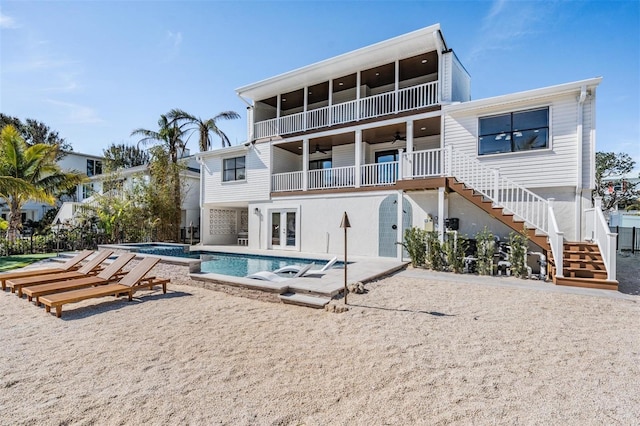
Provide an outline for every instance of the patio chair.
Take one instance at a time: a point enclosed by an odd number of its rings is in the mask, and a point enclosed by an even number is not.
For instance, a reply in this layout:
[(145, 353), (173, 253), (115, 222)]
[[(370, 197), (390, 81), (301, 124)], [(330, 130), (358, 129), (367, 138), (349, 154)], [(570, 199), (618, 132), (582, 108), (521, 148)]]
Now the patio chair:
[(296, 274), (291, 277), (283, 277), (274, 272), (268, 271), (262, 271), (252, 274), (245, 276), (248, 278), (266, 281), (275, 282), (281, 282), (286, 281), (292, 278), (301, 277), (315, 264), (313, 262), (301, 268)]
[(147, 288), (151, 289), (157, 285), (162, 285), (162, 290), (166, 295), (166, 286), (170, 279), (159, 279), (155, 277), (151, 277), (145, 278), (146, 274), (158, 263), (160, 259), (156, 257), (147, 257), (139, 263), (130, 271), (117, 283), (102, 285), (96, 287), (79, 289), (65, 292), (47, 295), (40, 297), (40, 302), (45, 305), (46, 312), (50, 312), (53, 306), (56, 310), (56, 316), (60, 319), (62, 311), (62, 306), (66, 304), (73, 303), (89, 299), (111, 296), (118, 296), (124, 293), (128, 294), (128, 300), (131, 301), (134, 293), (142, 288)]
[(64, 272), (51, 274), (47, 274), (27, 277), (10, 279), (6, 280), (6, 284), (11, 290), (11, 292), (17, 292), (18, 297), (22, 297), (22, 289), (25, 287), (47, 283), (56, 281), (60, 281), (94, 275), (100, 272), (103, 268), (102, 263), (114, 252), (111, 250), (103, 250), (105, 251), (100, 251), (82, 267), (75, 271)]
[(62, 264), (49, 268), (36, 268), (10, 272), (0, 273), (0, 278), (2, 290), (6, 290), (6, 280), (17, 278), (27, 277), (46, 274), (70, 271), (78, 269), (80, 263), (88, 257), (95, 251), (92, 250), (84, 250)]
[[(311, 269), (307, 271), (304, 275), (323, 275), (327, 271), (332, 268), (335, 263), (336, 263), (338, 259), (337, 255), (331, 259), (320, 269)], [(282, 273), (297, 273), (303, 268), (298, 265), (288, 265), (274, 271), (275, 274)]]
[(39, 305), (38, 298), (43, 295), (61, 292), (81, 288), (107, 284), (115, 281), (126, 274), (121, 270), (135, 257), (135, 253), (126, 253), (121, 255), (105, 269), (98, 274), (93, 276), (89, 276), (68, 280), (59, 281), (25, 287), (22, 290), (30, 302), (35, 296), (37, 305)]

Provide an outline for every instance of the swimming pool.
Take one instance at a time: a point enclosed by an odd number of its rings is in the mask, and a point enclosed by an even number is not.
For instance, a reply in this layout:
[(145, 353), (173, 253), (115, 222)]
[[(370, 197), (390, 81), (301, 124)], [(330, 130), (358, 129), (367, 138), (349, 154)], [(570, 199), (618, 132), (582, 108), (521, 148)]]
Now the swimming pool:
[(192, 252), (181, 257), (200, 258), (202, 261), (200, 269), (202, 273), (213, 273), (241, 277), (261, 271), (271, 271), (289, 265), (298, 265), (303, 266), (313, 262), (320, 267), (326, 263), (324, 260), (293, 258), (230, 253), (214, 252)]
[[(107, 248), (117, 248), (139, 253), (180, 258), (198, 259), (202, 261), (200, 267), (200, 273), (212, 273), (240, 277), (266, 270), (271, 271), (289, 265), (296, 265), (303, 266), (313, 262), (319, 270), (327, 261), (323, 260), (307, 258), (294, 258), (275, 256), (248, 254), (240, 254), (223, 252), (193, 251), (189, 252), (189, 245), (166, 243), (128, 243), (115, 246), (103, 246)], [(337, 262), (336, 266), (342, 265), (342, 262)]]

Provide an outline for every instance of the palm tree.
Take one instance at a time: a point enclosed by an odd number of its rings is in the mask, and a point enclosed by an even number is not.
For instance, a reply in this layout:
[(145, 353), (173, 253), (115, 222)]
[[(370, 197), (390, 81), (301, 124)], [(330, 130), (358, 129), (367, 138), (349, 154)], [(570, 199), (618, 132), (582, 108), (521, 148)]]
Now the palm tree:
[(232, 146), (227, 136), (217, 125), (217, 121), (221, 119), (229, 120), (241, 118), (239, 114), (233, 111), (224, 111), (211, 118), (204, 120), (179, 109), (172, 109), (167, 115), (170, 120), (194, 126), (188, 130), (199, 132), (199, 147), (200, 151), (207, 151), (212, 147), (211, 138), (211, 133), (218, 135), (221, 139), (222, 147)]
[(39, 143), (28, 146), (15, 127), (7, 124), (2, 130), (0, 134), (0, 197), (6, 200), (10, 210), (10, 216), (8, 234), (9, 238), (15, 238), (19, 232), (22, 225), (20, 211), (25, 202), (32, 200), (53, 204), (56, 193), (68, 190), (85, 181), (86, 176), (78, 172), (63, 172), (55, 161), (58, 153), (58, 146)]
[(132, 131), (131, 136), (140, 135), (144, 137), (138, 143), (146, 144), (154, 142), (159, 142), (162, 147), (168, 154), (172, 166), (171, 175), (173, 183), (173, 198), (175, 206), (173, 223), (176, 229), (176, 240), (180, 240), (181, 205), (181, 188), (178, 163), (179, 153), (183, 152), (186, 146), (186, 142), (182, 139), (184, 132), (176, 120), (169, 119), (168, 115), (161, 115), (158, 124), (159, 130), (155, 131), (139, 128)]

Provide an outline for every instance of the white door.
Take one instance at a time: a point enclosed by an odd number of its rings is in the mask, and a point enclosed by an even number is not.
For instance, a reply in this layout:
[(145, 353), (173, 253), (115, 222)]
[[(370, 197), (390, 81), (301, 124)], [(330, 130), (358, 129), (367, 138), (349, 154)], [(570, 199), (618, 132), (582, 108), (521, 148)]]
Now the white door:
[(297, 210), (287, 209), (285, 210), (277, 210), (271, 211), (270, 220), (271, 231), (270, 236), (271, 248), (276, 249), (294, 249), (297, 247), (298, 239), (297, 231), (298, 227), (297, 218)]

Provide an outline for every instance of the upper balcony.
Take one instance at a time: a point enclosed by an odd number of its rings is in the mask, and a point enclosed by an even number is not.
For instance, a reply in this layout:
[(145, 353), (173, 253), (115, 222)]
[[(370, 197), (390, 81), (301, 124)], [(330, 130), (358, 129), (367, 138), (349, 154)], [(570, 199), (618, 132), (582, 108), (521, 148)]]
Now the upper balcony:
[(356, 72), (257, 101), (253, 113), (253, 138), (258, 139), (288, 135), (382, 117), (394, 114), (434, 107), (440, 104), (440, 87), (438, 79), (439, 57), (435, 51), (425, 53)]

